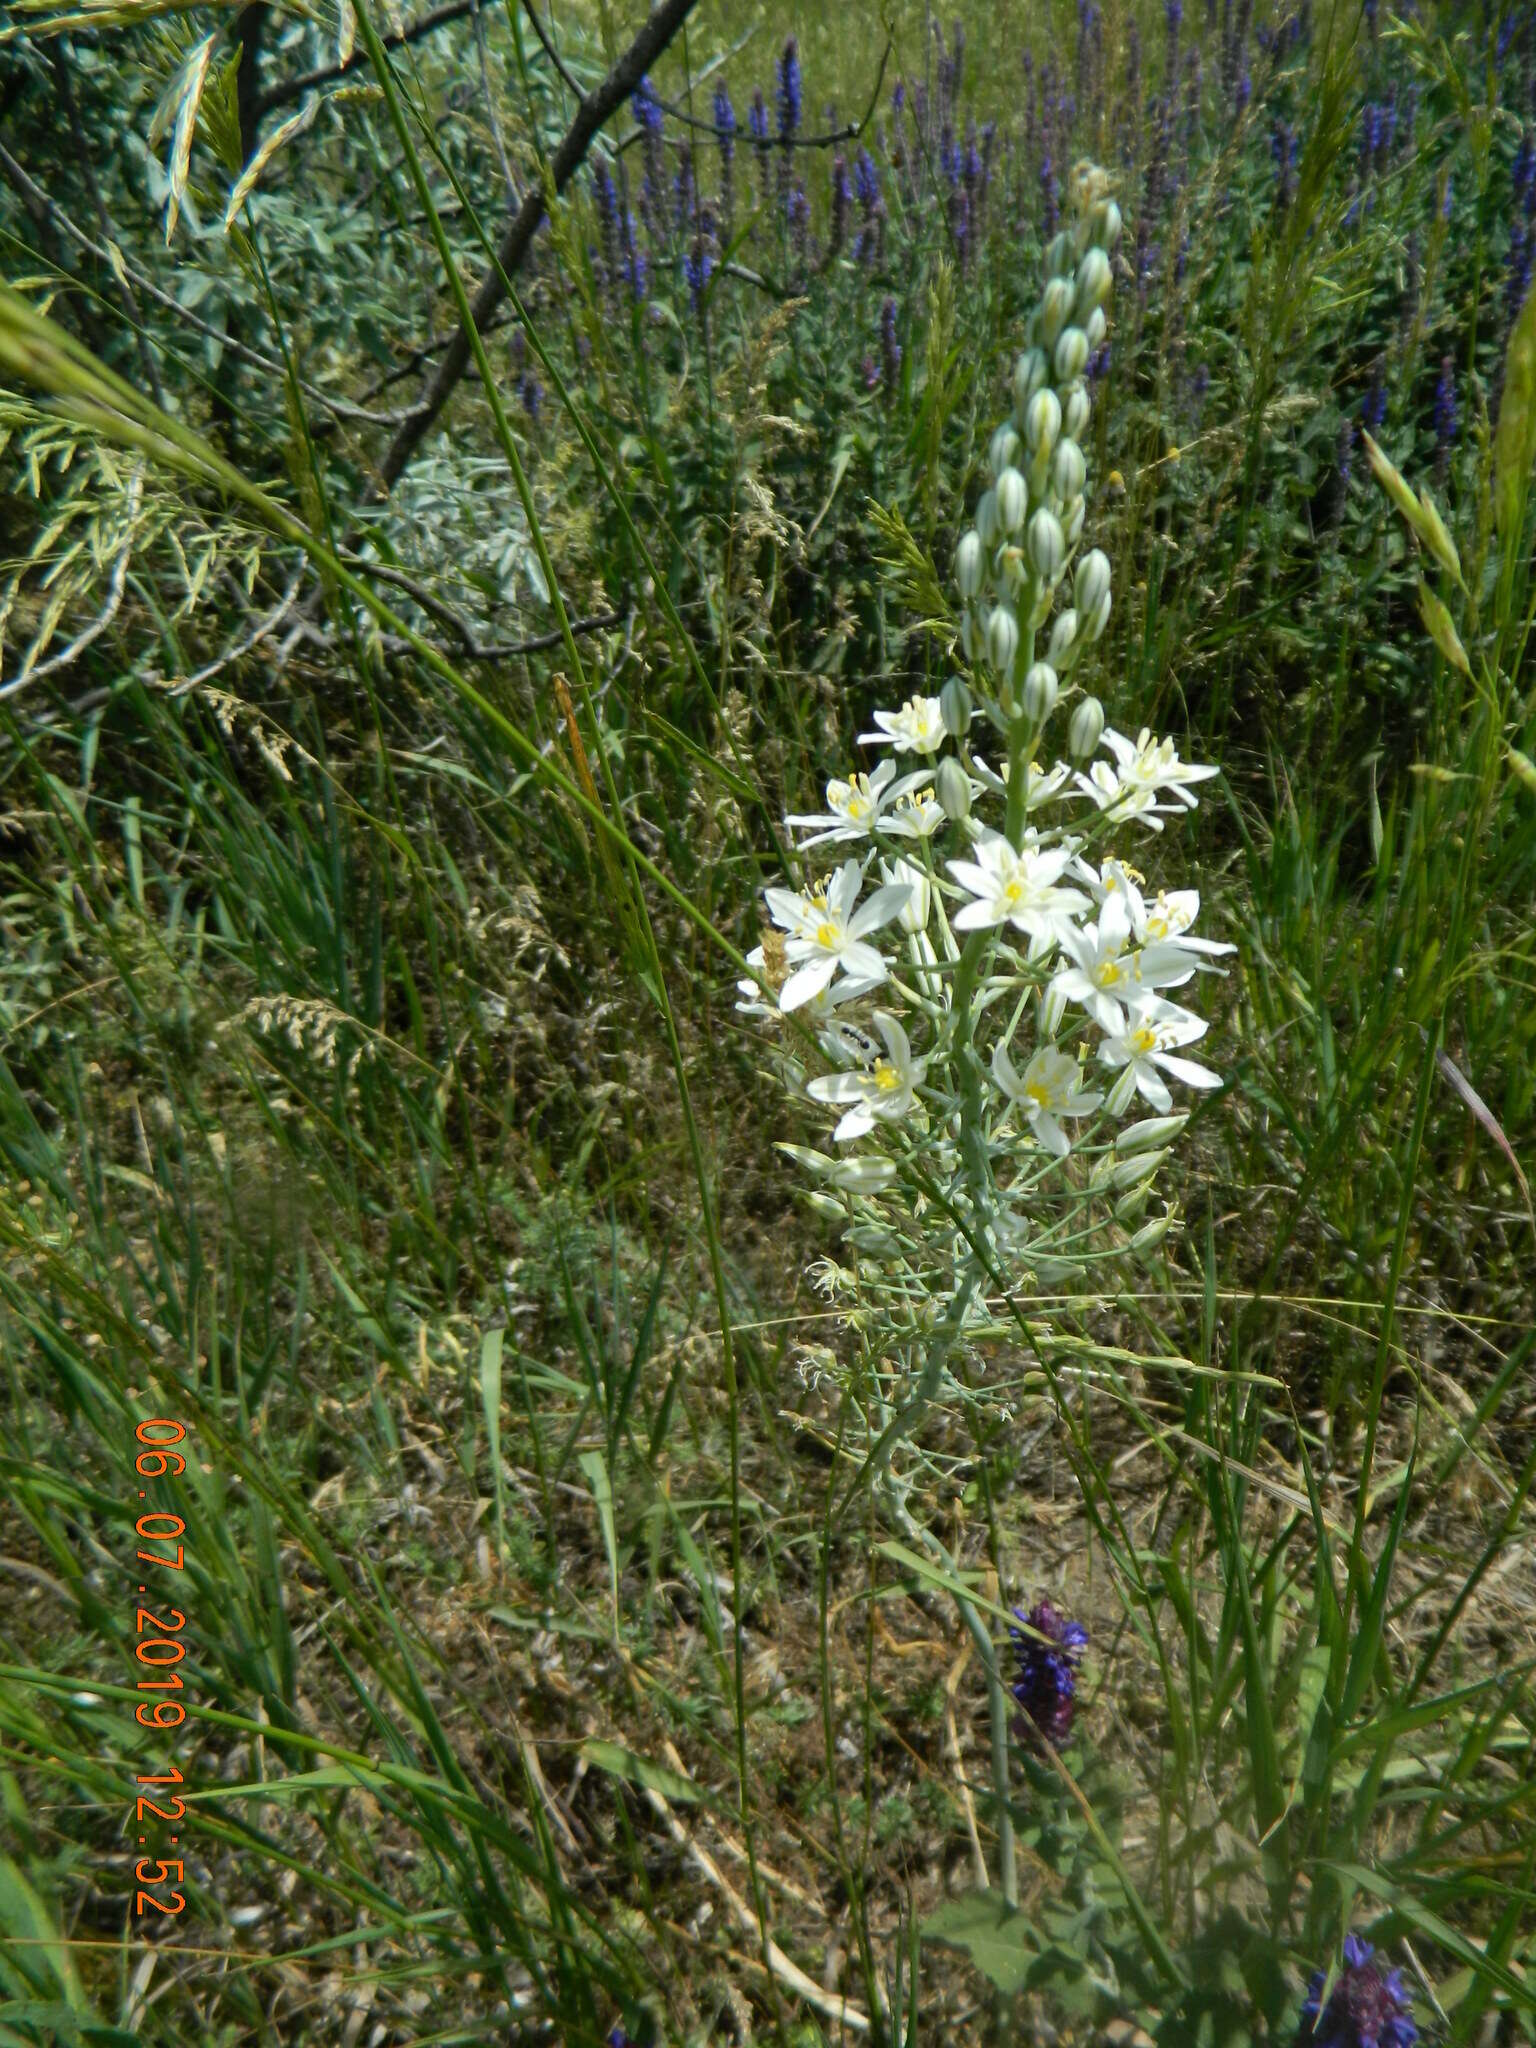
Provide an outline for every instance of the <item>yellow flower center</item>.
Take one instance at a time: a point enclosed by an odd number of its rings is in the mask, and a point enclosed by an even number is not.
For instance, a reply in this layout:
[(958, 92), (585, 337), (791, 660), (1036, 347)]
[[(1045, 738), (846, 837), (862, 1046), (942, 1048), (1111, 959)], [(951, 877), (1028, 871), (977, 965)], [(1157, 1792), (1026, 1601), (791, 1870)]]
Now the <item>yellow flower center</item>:
[(901, 1075), (895, 1066), (886, 1059), (877, 1062), (873, 1070), (873, 1077), (877, 1088), (884, 1092), (894, 1092), (902, 1086)]
[(1002, 893), (1004, 901), (1010, 904), (1017, 904), (1023, 899), (1025, 892), (1023, 882), (1016, 878), (1009, 881), (1004, 887)]
[(834, 926), (828, 922), (822, 922), (816, 927), (815, 940), (818, 945), (824, 948), (830, 949), (836, 944), (838, 935)]
[(1095, 972), (1095, 981), (1099, 987), (1109, 987), (1118, 984), (1124, 977), (1123, 969), (1118, 961), (1112, 958), (1099, 963)]
[(1037, 1080), (1026, 1084), (1025, 1093), (1038, 1107), (1044, 1109), (1050, 1107), (1051, 1091), (1047, 1084)]
[(1139, 1027), (1132, 1033), (1130, 1041), (1133, 1052), (1138, 1056), (1145, 1056), (1157, 1048), (1157, 1033), (1149, 1027), (1144, 1025)]

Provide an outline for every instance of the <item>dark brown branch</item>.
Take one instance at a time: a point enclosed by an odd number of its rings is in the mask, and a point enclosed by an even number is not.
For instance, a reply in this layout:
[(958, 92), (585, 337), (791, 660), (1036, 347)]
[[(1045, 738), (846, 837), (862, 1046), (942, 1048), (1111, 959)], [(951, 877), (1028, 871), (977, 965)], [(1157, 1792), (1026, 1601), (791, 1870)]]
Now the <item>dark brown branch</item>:
[[(583, 99), (569, 128), (548, 167), (556, 193), (568, 186), (605, 121), (633, 92), (642, 77), (678, 33), (697, 0), (667, 0), (653, 12), (598, 87)], [(465, 372), (472, 356), (469, 335), (461, 326), (446, 351), (420, 405), (406, 419), (385, 454), (380, 471), (383, 490), (387, 492), (398, 479)], [(469, 311), (476, 331), (488, 321), (507, 296), (507, 281), (517, 273), (545, 213), (545, 196), (537, 184), (530, 189), (505, 231), (494, 261), (477, 290)]]
[[(324, 66), (277, 84), (255, 98), (252, 111), (255, 120), (311, 91), (337, 81), (367, 67), (369, 59), (361, 45), (345, 62)], [(412, 43), (435, 29), (472, 14), (479, 0), (449, 0), (411, 24), (381, 38), (387, 50)]]

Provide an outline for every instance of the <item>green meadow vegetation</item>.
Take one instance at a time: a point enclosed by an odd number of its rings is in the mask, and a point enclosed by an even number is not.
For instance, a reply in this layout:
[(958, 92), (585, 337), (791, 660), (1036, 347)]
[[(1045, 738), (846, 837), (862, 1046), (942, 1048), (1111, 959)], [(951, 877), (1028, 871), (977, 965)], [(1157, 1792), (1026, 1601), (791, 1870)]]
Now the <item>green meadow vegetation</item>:
[[(0, 2042), (28, 2048), (796, 2043), (1515, 2048), (1536, 2042), (1536, 1212), (1536, 574), (1536, 8), (1430, 0), (1089, 0), (821, 8), (784, 1), (11, 1), (0, 24), (0, 1940)], [(1051, 993), (1090, 942), (1105, 959), (1117, 887), (1141, 996)], [(863, 822), (877, 712), (916, 787)], [(860, 984), (838, 918), (851, 857), (880, 971)], [(1204, 953), (1157, 938), (1158, 890), (1196, 890)]]

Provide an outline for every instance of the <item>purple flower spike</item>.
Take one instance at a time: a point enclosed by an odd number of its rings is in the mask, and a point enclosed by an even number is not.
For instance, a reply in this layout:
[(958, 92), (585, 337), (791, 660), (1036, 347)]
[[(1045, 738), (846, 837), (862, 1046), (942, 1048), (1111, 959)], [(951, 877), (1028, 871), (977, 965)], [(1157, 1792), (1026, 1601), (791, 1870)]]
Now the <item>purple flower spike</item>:
[(1381, 1967), (1370, 1944), (1350, 1934), (1344, 1941), (1344, 1964), (1325, 2007), (1320, 2000), (1326, 1976), (1321, 1972), (1314, 1974), (1303, 2009), (1297, 2048), (1412, 2048), (1418, 2036), (1399, 1971)]
[(639, 126), (649, 134), (658, 134), (663, 126), (664, 114), (658, 97), (648, 75), (643, 75), (632, 96), (632, 110)]
[(788, 142), (800, 127), (803, 100), (801, 72), (796, 39), (792, 36), (786, 40), (782, 55), (776, 68), (776, 97), (780, 138)]
[(897, 328), (897, 304), (894, 296), (887, 296), (882, 307), (880, 326), (882, 377), (888, 398), (894, 396), (898, 384), (902, 359), (902, 351)]
[(1041, 1598), (1031, 1610), (1015, 1609), (1019, 1626), (1010, 1631), (1017, 1661), (1013, 1695), (1021, 1710), (1014, 1729), (1021, 1741), (1038, 1743), (1042, 1738), (1058, 1748), (1070, 1736), (1076, 1707), (1076, 1669), (1089, 1642), (1085, 1627), (1063, 1615), (1048, 1598)]

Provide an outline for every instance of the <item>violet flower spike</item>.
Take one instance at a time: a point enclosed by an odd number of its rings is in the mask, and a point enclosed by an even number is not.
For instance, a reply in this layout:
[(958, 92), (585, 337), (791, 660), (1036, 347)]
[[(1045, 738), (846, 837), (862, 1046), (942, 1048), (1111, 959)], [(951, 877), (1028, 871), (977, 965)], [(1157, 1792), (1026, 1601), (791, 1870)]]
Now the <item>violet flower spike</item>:
[(1383, 1968), (1370, 1944), (1352, 1934), (1345, 1937), (1343, 1965), (1325, 2006), (1321, 2001), (1326, 1975), (1320, 1971), (1313, 1976), (1303, 2008), (1297, 2040), (1298, 2048), (1414, 2048), (1418, 2033), (1399, 1971)]
[(1010, 1631), (1017, 1662), (1013, 1695), (1021, 1710), (1014, 1731), (1021, 1741), (1037, 1745), (1041, 1739), (1059, 1748), (1070, 1736), (1076, 1709), (1076, 1673), (1089, 1640), (1083, 1625), (1064, 1616), (1048, 1598), (1042, 1598), (1030, 1610), (1015, 1609), (1018, 1626)]

